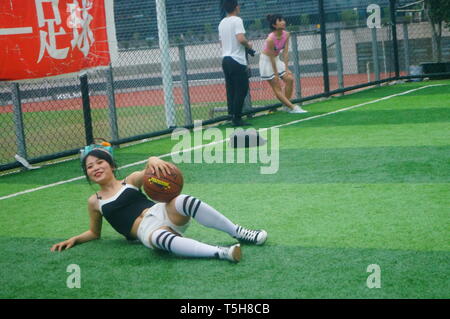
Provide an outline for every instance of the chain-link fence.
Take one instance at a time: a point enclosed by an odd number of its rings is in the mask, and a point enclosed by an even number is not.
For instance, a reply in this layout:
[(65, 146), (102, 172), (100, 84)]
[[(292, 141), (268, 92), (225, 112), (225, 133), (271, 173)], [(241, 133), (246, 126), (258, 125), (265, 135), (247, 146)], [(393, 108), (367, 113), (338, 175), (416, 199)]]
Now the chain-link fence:
[[(34, 163), (74, 154), (93, 137), (103, 137), (117, 144), (168, 133), (176, 126), (190, 127), (197, 120), (212, 123), (227, 119), (225, 82), (221, 64), (221, 48), (218, 36), (217, 27), (222, 17), (219, 0), (114, 0), (115, 21), (119, 51), (119, 58), (106, 70), (89, 71), (86, 75), (55, 80), (46, 79), (23, 83), (0, 82), (0, 171), (21, 166), (15, 159), (16, 154)], [(282, 13), (287, 23), (287, 31), (291, 32), (289, 66), (295, 77), (294, 101), (299, 102), (319, 97), (324, 97), (408, 76), (422, 77), (450, 71), (450, 31), (444, 24), (439, 38), (433, 33), (425, 1), (353, 0), (240, 0), (241, 12), (247, 35), (257, 53), (248, 59), (252, 73), (249, 95), (244, 109), (248, 114), (281, 106), (268, 84), (259, 77), (258, 62), (269, 28), (265, 18), (270, 13)], [(162, 3), (165, 15), (168, 41), (162, 41), (158, 20)], [(432, 64), (437, 59), (445, 63)]]

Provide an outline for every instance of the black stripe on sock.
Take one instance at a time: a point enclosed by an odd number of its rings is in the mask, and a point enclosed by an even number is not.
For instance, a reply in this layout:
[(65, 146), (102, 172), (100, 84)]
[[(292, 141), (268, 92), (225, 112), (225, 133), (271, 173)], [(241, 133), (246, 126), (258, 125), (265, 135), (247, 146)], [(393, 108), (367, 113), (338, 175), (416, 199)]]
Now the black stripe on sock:
[(186, 216), (190, 216), (189, 215), (186, 210), (186, 206), (188, 199), (192, 196), (186, 196), (183, 202), (183, 212)]
[(192, 210), (192, 208), (194, 204), (197, 199), (196, 198), (192, 198), (192, 199), (189, 206), (188, 211), (189, 209), (189, 214), (192, 218), (193, 217)]
[(161, 248), (165, 250), (168, 250), (165, 245), (166, 240), (169, 238), (172, 233), (171, 233), (167, 231), (166, 230), (165, 235), (164, 239), (163, 239), (161, 244)]
[(198, 204), (196, 206), (192, 215), (192, 216), (194, 219), (201, 203), (200, 199), (199, 201), (198, 199)]
[(166, 233), (168, 232), (166, 231), (162, 231), (158, 236), (155, 241), (156, 247), (157, 245), (160, 249), (161, 247), (161, 246), (159, 242), (162, 236)]
[(168, 242), (167, 247), (168, 251), (172, 253), (171, 246), (172, 242), (177, 236), (173, 234), (173, 235)]

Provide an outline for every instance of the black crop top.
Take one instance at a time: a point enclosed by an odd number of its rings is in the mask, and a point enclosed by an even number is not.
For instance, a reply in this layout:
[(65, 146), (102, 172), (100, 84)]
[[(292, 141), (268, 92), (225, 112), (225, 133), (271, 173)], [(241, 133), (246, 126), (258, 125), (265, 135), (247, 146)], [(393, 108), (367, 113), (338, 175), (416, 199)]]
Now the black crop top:
[(105, 200), (99, 199), (99, 207), (103, 216), (111, 225), (114, 229), (128, 239), (132, 239), (130, 233), (135, 220), (141, 214), (144, 209), (152, 207), (155, 203), (147, 198), (136, 186), (124, 183), (122, 187), (113, 197)]

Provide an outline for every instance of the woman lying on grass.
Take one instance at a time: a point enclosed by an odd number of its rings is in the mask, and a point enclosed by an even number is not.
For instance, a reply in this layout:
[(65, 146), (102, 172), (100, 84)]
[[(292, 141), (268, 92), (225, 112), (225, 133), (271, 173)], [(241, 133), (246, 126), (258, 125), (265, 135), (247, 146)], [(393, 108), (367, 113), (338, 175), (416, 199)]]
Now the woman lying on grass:
[(179, 256), (205, 258), (217, 258), (234, 262), (239, 262), (241, 258), (241, 248), (239, 243), (228, 247), (212, 246), (183, 236), (192, 218), (204, 226), (216, 229), (225, 232), (237, 240), (258, 245), (263, 245), (267, 238), (267, 232), (263, 230), (250, 230), (233, 223), (229, 219), (207, 204), (191, 196), (180, 194), (168, 203), (155, 203), (147, 198), (140, 190), (143, 184), (143, 177), (147, 168), (158, 176), (170, 173), (174, 165), (155, 157), (150, 157), (143, 170), (133, 172), (123, 180), (118, 180), (115, 174), (117, 170), (110, 145), (104, 143), (104, 145), (92, 145), (85, 147), (82, 153), (81, 164), (88, 181), (100, 185), (100, 190), (88, 198), (88, 209), (90, 217), (90, 227), (88, 231), (52, 246), (51, 251), (60, 251), (101, 237), (102, 217), (106, 219), (116, 231), (130, 240), (139, 239), (146, 247), (161, 249)]

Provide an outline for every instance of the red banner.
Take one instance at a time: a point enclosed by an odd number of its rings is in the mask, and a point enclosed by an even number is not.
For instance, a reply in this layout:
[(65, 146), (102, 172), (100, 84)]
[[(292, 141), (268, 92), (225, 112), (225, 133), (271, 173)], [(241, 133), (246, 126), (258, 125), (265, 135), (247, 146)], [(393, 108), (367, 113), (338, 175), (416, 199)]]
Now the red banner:
[(109, 65), (112, 59), (117, 53), (113, 12), (113, 0), (0, 0), (0, 81), (9, 81), (40, 78), (73, 73), (90, 68)]

